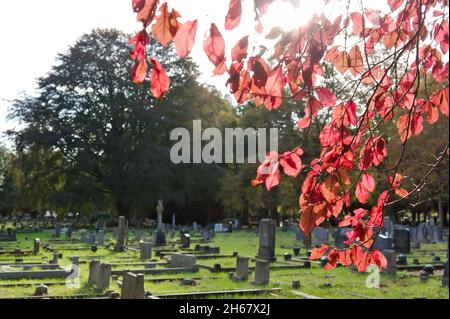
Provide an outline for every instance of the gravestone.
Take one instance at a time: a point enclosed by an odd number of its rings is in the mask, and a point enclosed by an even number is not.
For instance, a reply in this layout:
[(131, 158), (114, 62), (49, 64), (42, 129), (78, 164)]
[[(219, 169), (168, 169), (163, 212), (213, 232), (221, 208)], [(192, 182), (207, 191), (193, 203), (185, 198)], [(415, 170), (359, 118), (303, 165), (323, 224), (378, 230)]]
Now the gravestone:
[(104, 232), (103, 230), (99, 230), (98, 233), (98, 244), (100, 245), (104, 245)]
[(276, 221), (269, 219), (261, 219), (259, 226), (259, 239), (260, 237), (259, 245), (259, 249), (258, 254), (256, 258), (272, 262), (276, 261), (275, 253)]
[(142, 237), (142, 233), (140, 229), (136, 229), (134, 234), (135, 236), (135, 241), (140, 242)]
[(340, 227), (336, 229), (335, 234), (335, 247), (339, 249), (343, 249), (347, 247), (347, 246), (344, 242), (348, 240), (346, 233), (352, 231), (352, 228), (346, 227)]
[(178, 254), (172, 254), (171, 257), (170, 262), (170, 266), (176, 268), (194, 268), (196, 265), (196, 257), (192, 255)]
[(97, 289), (101, 290), (105, 290), (109, 288), (110, 285), (111, 271), (112, 268), (110, 264), (106, 263), (101, 263), (99, 269), (98, 277), (96, 281)]
[(393, 244), (394, 246), (393, 238), (390, 237), (383, 234), (379, 234), (379, 235), (375, 237), (374, 241), (373, 248), (379, 251), (390, 250), (391, 250), (394, 248)]
[(154, 245), (158, 246), (162, 246), (166, 245), (166, 241), (165, 234), (163, 227), (163, 215), (162, 215), (164, 210), (163, 205), (163, 201), (159, 199), (158, 204), (156, 209), (157, 211), (157, 229), (155, 233), (154, 234)]
[(313, 231), (314, 236), (320, 244), (327, 244), (328, 242), (328, 230), (321, 227), (316, 227)]
[(180, 247), (184, 249), (186, 249), (190, 247), (190, 234), (186, 233), (182, 233), (180, 239)]
[(121, 299), (144, 299), (145, 292), (144, 287), (144, 274), (136, 274), (129, 272), (124, 272), (121, 290)]
[(255, 275), (254, 279), (253, 284), (258, 285), (265, 285), (269, 284), (270, 278), (270, 262), (266, 260), (262, 260), (258, 259), (255, 262)]
[(38, 255), (40, 250), (40, 240), (39, 238), (35, 238), (34, 241), (34, 247), (33, 251), (34, 255)]
[(68, 227), (67, 225), (66, 236), (69, 240), (70, 239), (72, 238), (73, 229), (71, 225), (69, 225)]
[(59, 223), (58, 222), (55, 226), (55, 237), (58, 238), (61, 236), (61, 227)]
[(449, 284), (449, 267), (448, 260), (444, 265), (444, 271), (443, 275), (442, 284), (444, 286), (448, 286)]
[(249, 271), (249, 257), (237, 256), (236, 263), (236, 273), (233, 275), (232, 280), (235, 281), (239, 281), (246, 280), (248, 279)]
[(151, 259), (152, 255), (152, 244), (149, 242), (141, 242), (140, 245), (140, 259), (144, 260), (147, 259)]
[(397, 267), (397, 263), (396, 252), (393, 250), (386, 250), (382, 252), (385, 257), (386, 257), (387, 263), (387, 268), (388, 269), (384, 268), (382, 270), (383, 273), (387, 273), (392, 275), (396, 275)]
[(100, 270), (100, 261), (96, 260), (93, 260), (89, 262), (89, 272), (88, 283), (89, 285), (93, 285), (97, 284)]
[(118, 236), (117, 242), (113, 251), (120, 252), (124, 251), (127, 245), (128, 237), (128, 222), (124, 216), (120, 216), (119, 219), (117, 233), (117, 238)]
[(383, 230), (385, 235), (389, 237), (392, 237), (394, 230), (394, 225), (393, 221), (391, 221), (390, 217), (387, 217), (387, 216), (382, 219), (384, 219), (384, 223)]
[(394, 229), (394, 249), (396, 253), (409, 254), (410, 252), (410, 233), (409, 228), (399, 227), (398, 227)]
[(194, 222), (193, 225), (193, 230), (194, 232), (198, 232), (198, 226), (197, 222)]
[(176, 215), (174, 214), (172, 214), (172, 228), (175, 229), (176, 227)]
[(204, 242), (207, 242), (211, 240), (211, 231), (209, 229), (205, 229), (204, 231), (203, 229), (202, 237)]

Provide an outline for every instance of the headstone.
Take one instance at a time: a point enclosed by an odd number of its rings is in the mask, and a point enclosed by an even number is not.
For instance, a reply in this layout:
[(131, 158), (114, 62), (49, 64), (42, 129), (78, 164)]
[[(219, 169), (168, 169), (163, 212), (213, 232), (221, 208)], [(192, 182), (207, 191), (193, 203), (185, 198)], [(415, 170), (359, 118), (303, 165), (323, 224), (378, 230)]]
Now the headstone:
[(69, 240), (70, 239), (72, 238), (73, 229), (71, 225), (69, 225), (68, 227), (67, 225), (66, 236)]
[(448, 260), (444, 265), (444, 271), (442, 281), (442, 285), (444, 286), (448, 286), (449, 284), (449, 267)]
[(128, 235), (128, 222), (124, 216), (120, 216), (119, 218), (118, 229), (118, 233), (117, 235), (118, 237), (116, 245), (113, 251), (120, 252), (124, 251), (127, 245)]
[(61, 236), (61, 227), (59, 223), (58, 222), (55, 226), (55, 237), (58, 238)]
[(186, 249), (190, 247), (190, 234), (186, 233), (182, 233), (180, 239), (180, 247), (184, 249)]
[(205, 242), (207, 242), (211, 240), (211, 231), (208, 229), (204, 229), (202, 235), (204, 243)]
[(194, 222), (193, 225), (193, 230), (194, 232), (198, 232), (198, 226), (197, 222)]
[(151, 259), (152, 255), (152, 244), (149, 242), (141, 242), (140, 245), (140, 258), (143, 260), (147, 259)]
[(236, 263), (236, 273), (232, 276), (233, 281), (237, 281), (246, 280), (248, 279), (249, 271), (249, 257), (237, 256)]
[(391, 274), (392, 275), (396, 275), (397, 267), (397, 263), (396, 252), (393, 250), (386, 250), (382, 252), (385, 257), (386, 257), (387, 263), (387, 271), (384, 267), (382, 271), (385, 273)]
[(111, 272), (111, 265), (107, 263), (101, 263), (99, 269), (99, 271), (97, 279), (97, 289), (101, 290), (105, 290), (109, 288), (110, 284)]
[(98, 282), (98, 278), (100, 270), (100, 261), (96, 260), (93, 260), (89, 262), (89, 271), (88, 284), (90, 285), (94, 285)]
[(135, 241), (139, 242), (140, 240), (141, 242), (142, 234), (142, 233), (140, 229), (136, 229), (135, 232)]
[(408, 228), (398, 228), (394, 229), (394, 249), (397, 253), (408, 254), (410, 253), (410, 232)]
[(314, 236), (320, 244), (327, 244), (329, 239), (328, 238), (328, 230), (321, 227), (315, 227), (313, 231)]
[(163, 215), (162, 215), (164, 210), (163, 205), (163, 201), (159, 199), (158, 204), (156, 209), (157, 211), (157, 229), (155, 233), (154, 234), (154, 245), (158, 246), (162, 246), (166, 245), (166, 241), (165, 234), (163, 227)]
[(255, 262), (255, 275), (254, 279), (253, 284), (258, 285), (265, 285), (269, 284), (270, 278), (270, 262), (266, 260), (262, 260), (258, 259)]
[(174, 214), (172, 214), (172, 226), (174, 230), (176, 227), (176, 215)]
[(39, 238), (35, 238), (34, 241), (34, 247), (33, 251), (34, 255), (38, 255), (40, 250), (40, 240)]
[(170, 262), (170, 266), (176, 268), (194, 268), (196, 265), (196, 257), (192, 255), (178, 254), (172, 254), (171, 257)]
[(136, 274), (129, 272), (124, 272), (122, 285), (121, 290), (121, 299), (144, 299), (145, 290), (144, 289), (144, 274)]
[(56, 252), (53, 253), (53, 258), (51, 263), (56, 265), (57, 263), (58, 265), (58, 260), (59, 254)]
[(300, 247), (294, 247), (293, 250), (295, 256), (299, 256), (300, 254)]
[(373, 247), (373, 249), (375, 249), (379, 251), (390, 250), (391, 250), (394, 248), (393, 244), (394, 246), (393, 238), (390, 237), (383, 234), (379, 234), (379, 235), (375, 237)]
[(42, 284), (37, 287), (36, 287), (35, 291), (34, 296), (43, 296), (48, 295), (48, 287)]
[(275, 252), (276, 223), (274, 220), (266, 219), (261, 219), (259, 226), (259, 239), (260, 237), (259, 245), (259, 249), (257, 257), (259, 259), (267, 260), (271, 262), (276, 261)]
[(385, 218), (384, 216), (384, 227), (383, 225), (384, 234), (389, 237), (391, 237), (393, 235), (394, 229), (394, 225), (393, 221), (391, 221), (390, 217), (386, 216)]
[(104, 232), (103, 230), (99, 230), (98, 233), (98, 244), (100, 245), (104, 245)]

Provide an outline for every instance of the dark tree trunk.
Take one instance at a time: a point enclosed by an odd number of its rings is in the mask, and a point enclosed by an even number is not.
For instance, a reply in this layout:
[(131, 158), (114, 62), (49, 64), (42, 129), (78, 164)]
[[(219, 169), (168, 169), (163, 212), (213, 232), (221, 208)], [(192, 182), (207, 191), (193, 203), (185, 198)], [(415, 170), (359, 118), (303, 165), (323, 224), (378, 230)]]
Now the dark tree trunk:
[(128, 202), (123, 201), (125, 200), (118, 200), (116, 206), (119, 216), (123, 216), (128, 220), (130, 220), (130, 216), (131, 204)]

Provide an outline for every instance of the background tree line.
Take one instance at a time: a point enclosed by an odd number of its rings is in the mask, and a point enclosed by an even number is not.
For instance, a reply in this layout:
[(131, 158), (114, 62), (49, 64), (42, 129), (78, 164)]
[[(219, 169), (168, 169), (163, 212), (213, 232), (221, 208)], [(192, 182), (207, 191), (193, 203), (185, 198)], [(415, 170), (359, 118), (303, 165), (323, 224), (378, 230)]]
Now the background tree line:
[[(305, 161), (309, 162), (322, 149), (317, 143), (322, 122), (329, 114), (325, 109), (307, 133), (295, 129), (296, 119), (304, 116), (300, 102), (286, 99), (278, 110), (269, 112), (250, 103), (236, 108), (216, 90), (198, 83), (199, 71), (192, 59), (178, 59), (174, 50), (163, 49), (156, 41), (152, 41), (152, 53), (165, 67), (171, 79), (171, 89), (162, 100), (154, 100), (148, 92), (150, 85), (149, 79), (139, 87), (130, 81), (129, 36), (116, 30), (95, 30), (91, 33), (84, 35), (66, 52), (59, 55), (56, 63), (47, 75), (38, 80), (38, 95), (21, 98), (12, 105), (10, 117), (20, 124), (20, 129), (7, 133), (14, 145), (14, 150), (10, 151), (0, 147), (0, 214), (26, 213), (41, 214), (48, 210), (60, 213), (77, 212), (89, 216), (102, 212), (107, 214), (133, 217), (138, 223), (145, 217), (154, 218), (157, 199), (164, 199), (167, 212), (176, 213), (179, 223), (197, 222), (206, 223), (229, 217), (240, 217), (245, 224), (263, 217), (271, 217), (280, 220), (298, 217), (298, 197), (302, 179), (284, 179), (279, 187), (269, 193), (260, 187), (250, 186), (258, 164), (172, 164), (169, 157), (171, 145), (170, 132), (177, 127), (192, 129), (192, 120), (201, 119), (203, 127), (229, 128), (238, 127), (268, 128), (275, 127), (279, 129), (279, 151), (292, 149), (299, 145), (305, 150)], [(445, 182), (439, 175), (430, 180), (425, 197), (432, 199), (425, 209), (438, 209), (439, 205), (448, 208), (448, 159), (442, 166), (446, 171)], [(410, 161), (420, 163), (420, 156), (426, 156), (419, 143), (432, 140), (437, 147), (449, 138), (441, 129), (448, 131), (448, 121), (442, 119), (440, 124), (411, 142)], [(329, 75), (326, 85), (341, 91), (345, 90), (330, 70), (325, 70)], [(411, 162), (406, 169), (414, 175), (415, 167)], [(395, 141), (390, 141), (392, 153), (398, 148)], [(408, 203), (402, 203), (404, 208), (409, 208)]]

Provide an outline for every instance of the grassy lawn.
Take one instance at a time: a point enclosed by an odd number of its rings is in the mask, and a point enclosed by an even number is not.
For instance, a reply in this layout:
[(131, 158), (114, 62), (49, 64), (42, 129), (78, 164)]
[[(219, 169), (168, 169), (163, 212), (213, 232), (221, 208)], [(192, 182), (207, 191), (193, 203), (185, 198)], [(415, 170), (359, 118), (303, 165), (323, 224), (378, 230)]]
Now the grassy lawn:
[[(441, 287), (442, 271), (438, 271), (425, 282), (421, 282), (417, 272), (398, 271), (397, 276), (381, 274), (380, 288), (366, 288), (367, 274), (358, 273), (349, 268), (338, 268), (326, 272), (318, 264), (313, 264), (311, 269), (286, 269), (272, 270), (270, 274), (271, 282), (267, 288), (281, 288), (281, 290), (269, 294), (255, 296), (255, 298), (303, 298), (299, 292), (323, 298), (344, 299), (373, 298), (432, 298), (449, 299), (449, 291), (447, 287)], [(227, 272), (213, 273), (202, 267), (198, 273), (146, 275), (145, 290), (154, 295), (225, 290), (246, 289), (258, 288), (251, 283), (253, 272), (247, 282), (232, 282)], [(79, 242), (67, 243), (62, 239), (58, 241), (51, 237), (52, 231), (30, 234), (18, 234), (18, 241), (13, 243), (0, 243), (0, 250), (21, 249), (32, 250), (34, 237), (41, 238), (41, 245), (48, 244), (52, 248), (63, 254), (58, 264), (69, 268), (71, 264), (70, 257), (79, 256), (81, 261), (96, 259), (106, 262), (139, 262), (139, 251), (131, 250), (120, 254), (101, 246), (94, 254), (90, 249), (90, 245)], [(231, 233), (218, 233), (214, 241), (205, 245), (220, 247), (220, 255), (230, 255), (237, 251), (240, 255), (251, 257), (256, 256), (258, 249), (258, 237), (254, 231), (240, 231)], [(46, 280), (24, 280), (18, 281), (0, 280), (0, 297), (32, 296), (37, 282), (64, 282), (64, 279), (48, 279)], [(49, 285), (50, 295), (97, 294), (94, 288), (87, 285), (88, 271), (88, 263), (80, 263), (80, 288), (69, 288), (65, 284)], [(292, 247), (301, 246), (301, 256), (306, 255), (306, 249), (296, 240), (294, 233), (278, 231), (276, 241), (277, 266), (285, 264), (283, 257), (284, 252), (292, 253)], [(446, 261), (446, 244), (423, 244), (420, 250), (413, 250), (407, 261), (411, 265), (413, 258), (419, 258), (421, 264), (430, 263), (434, 255), (440, 256), (442, 261)], [(22, 258), (24, 263), (33, 263), (51, 260), (54, 254), (41, 248), (41, 253), (37, 256), (29, 256), (19, 257), (0, 255), (0, 271), (12, 271), (3, 264), (14, 263), (16, 258)], [(235, 267), (235, 258), (218, 258), (214, 259), (198, 259), (197, 264), (211, 266), (219, 263), (223, 267)], [(151, 278), (198, 278), (196, 287), (183, 287), (179, 281), (152, 282)], [(112, 270), (121, 269), (141, 269), (145, 266), (133, 265), (114, 266)], [(292, 287), (292, 280), (300, 280), (301, 288), (294, 291)], [(32, 283), (32, 286), (4, 286), (13, 283)], [(120, 288), (113, 279), (110, 289), (120, 292)], [(130, 234), (130, 246), (138, 244)], [(112, 240), (112, 233), (107, 233), (105, 242)], [(143, 232), (143, 238), (149, 237), (151, 232)], [(75, 232), (73, 238), (79, 238), (79, 234)], [(154, 257), (153, 261), (160, 261), (160, 257)], [(197, 243), (191, 243), (192, 249)], [(239, 299), (244, 296), (232, 296)], [(194, 235), (193, 239), (200, 239)]]

